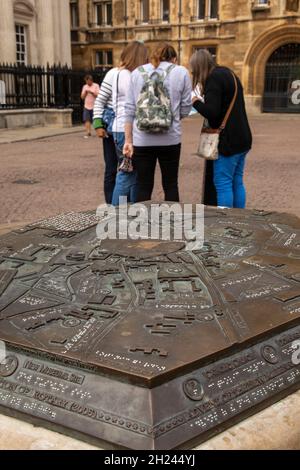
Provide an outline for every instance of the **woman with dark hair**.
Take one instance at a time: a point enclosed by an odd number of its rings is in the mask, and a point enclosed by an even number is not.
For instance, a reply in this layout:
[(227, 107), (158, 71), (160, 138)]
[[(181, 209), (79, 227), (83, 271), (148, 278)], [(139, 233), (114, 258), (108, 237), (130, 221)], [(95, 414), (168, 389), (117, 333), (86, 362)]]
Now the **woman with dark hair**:
[(119, 198), (123, 196), (131, 203), (136, 202), (136, 172), (130, 171), (122, 165), (123, 155), (123, 149), (125, 137), (124, 129), (125, 111), (125, 99), (130, 83), (131, 72), (139, 66), (145, 64), (148, 60), (148, 51), (145, 45), (139, 41), (133, 41), (124, 48), (120, 58), (120, 66), (110, 71), (102, 84), (100, 93), (95, 105), (94, 116), (94, 125), (100, 138), (104, 138), (104, 152), (107, 136), (103, 115), (105, 107), (109, 104), (114, 113), (114, 117), (111, 130), (112, 136), (114, 143), (114, 149), (109, 149), (111, 160), (106, 159), (107, 167), (116, 168), (119, 164), (119, 170), (116, 177), (114, 187), (109, 198), (106, 198), (108, 203), (111, 203), (116, 206), (119, 204)]
[(210, 128), (219, 129), (236, 94), (233, 107), (226, 125), (220, 134), (219, 151), (218, 159), (213, 162), (213, 179), (217, 194), (217, 206), (227, 207), (246, 208), (246, 192), (243, 179), (246, 156), (252, 145), (252, 136), (246, 113), (243, 90), (240, 80), (233, 73), (230, 69), (217, 65), (209, 51), (203, 49), (194, 53), (191, 59), (191, 67), (193, 78), (193, 89), (199, 89), (204, 98), (204, 102), (197, 96), (193, 96), (193, 106), (207, 121)]
[(158, 159), (161, 170), (163, 187), (166, 201), (179, 201), (178, 176), (181, 147), (181, 119), (189, 115), (191, 108), (191, 84), (188, 72), (184, 67), (177, 65), (177, 54), (174, 48), (166, 43), (161, 43), (153, 50), (150, 63), (133, 71), (131, 78), (131, 84), (128, 91), (125, 109), (126, 113), (124, 154), (133, 159), (134, 166), (137, 172), (138, 186), (138, 202), (145, 201), (151, 199), (154, 184), (155, 170)]

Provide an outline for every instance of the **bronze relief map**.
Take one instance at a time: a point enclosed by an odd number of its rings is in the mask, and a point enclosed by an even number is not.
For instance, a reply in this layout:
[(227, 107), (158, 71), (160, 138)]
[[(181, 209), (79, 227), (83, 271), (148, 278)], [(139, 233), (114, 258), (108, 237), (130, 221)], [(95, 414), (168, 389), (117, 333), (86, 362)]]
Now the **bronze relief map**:
[(205, 208), (205, 241), (202, 248), (188, 251), (184, 242), (157, 240), (98, 240), (96, 234), (97, 217), (94, 212), (65, 214), (33, 224), (0, 237), (0, 340), (6, 345), (6, 355), (0, 362), (0, 412), (49, 427), (77, 433), (127, 448), (138, 449), (170, 449), (202, 441), (300, 388), (300, 365), (292, 361), (294, 341), (300, 340), (300, 220), (291, 215), (264, 212)]

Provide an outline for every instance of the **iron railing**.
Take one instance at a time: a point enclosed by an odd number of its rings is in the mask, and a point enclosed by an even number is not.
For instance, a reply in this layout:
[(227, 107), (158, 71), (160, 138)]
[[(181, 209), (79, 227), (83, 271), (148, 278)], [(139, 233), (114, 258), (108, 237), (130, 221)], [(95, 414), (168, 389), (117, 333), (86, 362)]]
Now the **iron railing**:
[(267, 61), (265, 73), (265, 85), (263, 101), (263, 112), (294, 113), (300, 113), (300, 105), (296, 103), (293, 99), (294, 90), (293, 85), (300, 80), (300, 43), (288, 43), (275, 50)]
[(60, 109), (67, 108), (73, 109), (73, 123), (78, 123), (81, 121), (82, 109), (83, 104), (80, 97), (85, 75), (90, 73), (94, 78), (95, 82), (101, 84), (105, 75), (109, 68), (98, 68), (94, 70), (73, 70), (67, 66), (49, 66), (45, 67), (35, 66), (22, 66), (14, 64), (0, 64), (0, 109), (21, 109), (44, 108), (56, 108)]

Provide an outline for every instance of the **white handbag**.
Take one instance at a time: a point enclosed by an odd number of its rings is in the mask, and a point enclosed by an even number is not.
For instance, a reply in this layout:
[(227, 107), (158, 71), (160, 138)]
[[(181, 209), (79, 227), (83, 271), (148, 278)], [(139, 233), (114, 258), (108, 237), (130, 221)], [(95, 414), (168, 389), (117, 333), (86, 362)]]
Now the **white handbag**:
[(220, 137), (220, 133), (224, 130), (233, 108), (237, 97), (238, 89), (237, 81), (235, 76), (232, 72), (235, 84), (235, 93), (231, 103), (223, 121), (219, 129), (213, 129), (208, 126), (205, 119), (201, 132), (197, 151), (196, 155), (207, 160), (217, 160), (219, 152), (218, 151)]

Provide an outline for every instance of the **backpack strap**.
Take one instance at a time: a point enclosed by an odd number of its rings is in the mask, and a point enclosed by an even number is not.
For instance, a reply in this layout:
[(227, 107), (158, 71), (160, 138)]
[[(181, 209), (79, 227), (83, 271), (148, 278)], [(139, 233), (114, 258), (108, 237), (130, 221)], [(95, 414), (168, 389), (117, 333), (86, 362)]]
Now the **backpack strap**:
[(145, 83), (148, 83), (150, 81), (150, 77), (146, 70), (145, 70), (143, 66), (139, 67), (138, 69), (141, 74), (143, 78)]
[(166, 77), (167, 79), (167, 77), (170, 73), (176, 66), (175, 64), (171, 64), (165, 71)]
[(158, 72), (156, 73), (160, 76), (159, 77), (163, 84), (164, 82), (167, 78), (171, 71), (175, 68), (175, 64), (171, 64), (168, 68), (164, 70), (162, 74), (158, 74)]
[(171, 64), (170, 66), (161, 73), (160, 74), (157, 70), (153, 70), (150, 74), (143, 68), (145, 67), (139, 67), (138, 69), (143, 76), (145, 82), (150, 81), (151, 81), (151, 77), (154, 75), (157, 75), (159, 79), (163, 82), (164, 82), (170, 73), (175, 67), (175, 64)]

